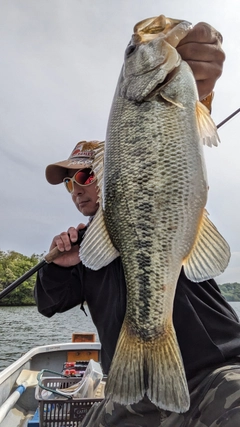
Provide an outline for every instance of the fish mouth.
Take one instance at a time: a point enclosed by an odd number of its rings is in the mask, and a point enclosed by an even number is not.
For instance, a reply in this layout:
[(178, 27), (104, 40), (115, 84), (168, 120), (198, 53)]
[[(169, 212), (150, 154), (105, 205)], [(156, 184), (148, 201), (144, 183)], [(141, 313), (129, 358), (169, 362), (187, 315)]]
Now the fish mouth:
[(184, 21), (185, 20), (179, 19), (174, 19), (167, 17), (163, 15), (158, 15), (160, 16), (145, 19), (139, 22), (135, 25), (133, 30), (134, 32), (134, 36), (136, 36), (136, 39), (143, 41), (146, 40), (151, 40), (161, 33), (162, 34), (166, 34), (177, 25)]
[[(169, 18), (163, 15), (158, 15), (160, 16), (145, 19), (137, 23), (134, 27), (133, 32), (132, 39), (136, 44), (147, 43), (160, 35), (164, 37), (169, 37), (169, 33), (170, 34), (174, 32), (174, 36), (172, 38), (170, 35), (170, 41), (168, 40), (173, 47), (175, 47), (183, 37), (187, 31), (192, 28), (192, 24), (186, 20), (180, 19), (175, 19)], [(182, 27), (183, 32), (181, 36), (181, 31), (177, 30), (177, 33), (175, 33), (175, 27)]]

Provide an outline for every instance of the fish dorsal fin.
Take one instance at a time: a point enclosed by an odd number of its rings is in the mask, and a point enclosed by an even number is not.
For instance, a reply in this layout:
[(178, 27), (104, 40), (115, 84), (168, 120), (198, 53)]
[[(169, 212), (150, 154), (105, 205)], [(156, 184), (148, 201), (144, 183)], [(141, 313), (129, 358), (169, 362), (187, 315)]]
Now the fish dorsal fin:
[(103, 213), (102, 206), (99, 206), (98, 210), (94, 218), (88, 228), (84, 236), (84, 238), (80, 247), (80, 258), (83, 264), (87, 267), (93, 270), (98, 270), (103, 267), (107, 265), (119, 256), (119, 252), (116, 250), (111, 241), (106, 227)]
[(196, 104), (196, 114), (199, 133), (200, 137), (202, 140), (203, 144), (208, 146), (210, 147), (214, 146), (218, 146), (218, 142), (220, 142), (220, 140), (217, 132), (217, 128), (210, 115), (210, 113), (208, 109), (199, 101), (197, 101)]
[(110, 239), (105, 223), (102, 206), (103, 205), (102, 198), (103, 176), (104, 168), (103, 164), (104, 152), (104, 143), (99, 143), (99, 149), (95, 150), (96, 154), (92, 164), (92, 168), (97, 179), (98, 189), (98, 197), (99, 207), (97, 212), (87, 229), (80, 247), (79, 253), (82, 263), (87, 267), (93, 270), (97, 270), (107, 265), (120, 255), (113, 245)]
[(189, 255), (184, 261), (184, 271), (189, 280), (196, 282), (200, 282), (212, 278), (221, 274), (226, 268), (230, 259), (230, 248), (228, 244), (208, 217), (208, 213), (204, 209), (202, 218), (194, 245)]

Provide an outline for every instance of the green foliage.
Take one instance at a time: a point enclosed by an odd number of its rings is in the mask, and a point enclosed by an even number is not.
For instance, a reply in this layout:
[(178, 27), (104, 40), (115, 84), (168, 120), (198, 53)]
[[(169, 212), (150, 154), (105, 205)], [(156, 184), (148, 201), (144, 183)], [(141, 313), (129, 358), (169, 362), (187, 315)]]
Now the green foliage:
[[(10, 251), (6, 252), (0, 251), (0, 292), (19, 278), (26, 273), (38, 263), (43, 256), (34, 254), (30, 257), (26, 256), (14, 251)], [(33, 289), (35, 284), (36, 278), (36, 273), (19, 285), (16, 289), (11, 292), (0, 301), (0, 306), (4, 306), (9, 305), (13, 306), (30, 305), (34, 305), (35, 303), (33, 296)]]
[(221, 292), (226, 299), (228, 301), (232, 301), (232, 302), (236, 301), (240, 301), (240, 283), (234, 282), (236, 283), (228, 283), (221, 285), (219, 285)]

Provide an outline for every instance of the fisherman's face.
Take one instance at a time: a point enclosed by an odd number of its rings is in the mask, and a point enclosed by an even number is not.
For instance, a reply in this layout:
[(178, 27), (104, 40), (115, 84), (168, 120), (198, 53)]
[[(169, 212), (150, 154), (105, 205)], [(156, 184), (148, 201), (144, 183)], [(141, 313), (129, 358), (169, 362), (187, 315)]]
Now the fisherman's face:
[[(91, 184), (86, 186), (81, 186), (74, 182), (73, 185), (73, 191), (71, 194), (72, 199), (75, 205), (80, 212), (85, 216), (94, 216), (97, 211), (99, 205), (97, 201), (98, 200), (97, 185), (95, 181)], [(76, 171), (77, 170), (68, 170), (68, 177), (72, 178)]]

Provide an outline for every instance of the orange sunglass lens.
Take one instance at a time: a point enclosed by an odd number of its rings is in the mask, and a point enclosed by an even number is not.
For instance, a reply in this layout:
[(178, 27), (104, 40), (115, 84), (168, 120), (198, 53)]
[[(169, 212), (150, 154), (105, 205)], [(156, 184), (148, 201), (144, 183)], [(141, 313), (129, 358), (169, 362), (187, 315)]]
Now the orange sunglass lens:
[(68, 191), (71, 193), (73, 190), (73, 183), (71, 179), (67, 179), (64, 181)]

